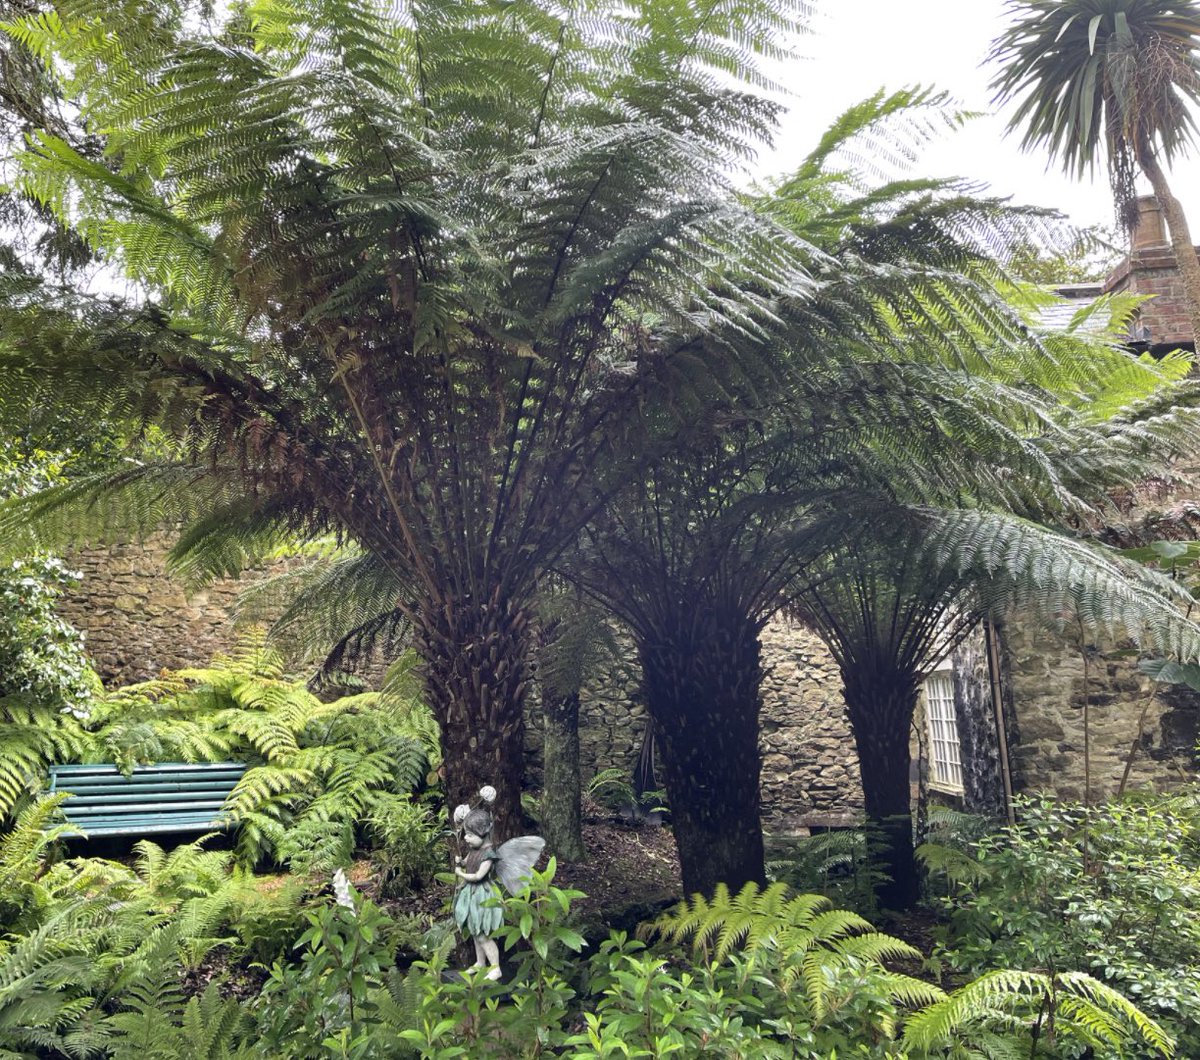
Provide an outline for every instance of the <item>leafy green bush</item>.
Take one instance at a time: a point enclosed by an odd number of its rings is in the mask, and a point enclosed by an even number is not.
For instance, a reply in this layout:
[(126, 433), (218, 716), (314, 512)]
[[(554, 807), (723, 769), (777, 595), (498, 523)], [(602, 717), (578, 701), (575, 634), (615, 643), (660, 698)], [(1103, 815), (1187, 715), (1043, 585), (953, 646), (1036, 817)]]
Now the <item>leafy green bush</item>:
[(1144, 795), (1094, 808), (1035, 800), (1020, 805), (1020, 823), (967, 844), (943, 840), (921, 849), (931, 873), (945, 881), (949, 894), (942, 901), (950, 926), (935, 958), (954, 974), (978, 975), (1006, 967), (1057, 975), (1072, 969), (1086, 971), (1134, 1001), (1178, 1038), (1181, 1056), (1200, 1056), (1200, 806), (1194, 793), (1164, 797)]
[(329, 904), (307, 914), (308, 926), (295, 945), (303, 952), (298, 966), (277, 960), (272, 966), (259, 1011), (259, 1048), (271, 1055), (299, 1058), (394, 1056), (398, 1047), (398, 1030), (387, 1017), (394, 1013), (384, 984), (394, 970), (395, 947), (388, 918), (376, 905), (349, 889), (345, 904)]
[(75, 584), (79, 576), (57, 559), (40, 558), (15, 561), (0, 572), (0, 819), (9, 818), (38, 787), (51, 761), (78, 756), (90, 744), (82, 723), (101, 687), (85, 658), (82, 636), (55, 613), (55, 603), (65, 588)]
[(443, 862), (439, 855), (439, 843), (443, 830), (430, 806), (409, 796), (381, 793), (374, 798), (365, 821), (365, 829), (376, 883), (382, 896), (391, 897), (413, 889), (432, 876)]
[[(554, 887), (554, 862), (506, 905), (507, 983), (494, 983), (475, 970), (447, 977), (448, 937), (404, 976), (393, 966), (399, 928), (381, 909), (345, 885), (334, 901), (309, 910), (295, 947), (274, 957), (265, 989), (247, 1004), (223, 999), (218, 985), (186, 998), (183, 970), (216, 949), (245, 954), (234, 928), (263, 893), (223, 854), (192, 843), (169, 854), (143, 843), (134, 869), (93, 858), (54, 863), (48, 846), (31, 833), (46, 825), (54, 805), (49, 800), (23, 815), (19, 839), (0, 848), (0, 873), (26, 887), (0, 949), (0, 1048), (18, 1056), (174, 1060), (261, 1056), (287, 1058), (466, 1058), (710, 1056), (759, 1060), (782, 1057), (828, 1060), (835, 1056), (903, 1060), (955, 1056), (1033, 1056), (1033, 1028), (1051, 1027), (1054, 1042), (1110, 1057), (1171, 1054), (1168, 1037), (1120, 995), (1082, 973), (994, 972), (952, 993), (889, 968), (887, 961), (916, 955), (904, 942), (874, 932), (860, 916), (831, 908), (820, 895), (790, 896), (782, 884), (685, 902), (645, 930), (661, 940), (655, 949), (615, 933), (584, 961), (578, 957), (585, 943), (569, 922), (577, 892)], [(691, 959), (672, 945), (692, 941)]]
[(154, 761), (241, 761), (250, 766), (224, 804), (235, 823), (239, 858), (248, 864), (274, 859), (301, 873), (327, 873), (348, 863), (358, 846), (378, 844), (381, 870), (393, 892), (413, 884), (429, 873), (436, 861), (434, 842), (437, 832), (430, 811), (415, 799), (437, 759), (437, 729), (426, 707), (394, 681), (389, 694), (363, 693), (323, 703), (301, 682), (285, 676), (279, 656), (253, 636), (231, 655), (218, 657), (209, 668), (182, 671), (91, 698), (86, 707), (75, 708), (74, 686), (34, 689), (35, 707), (0, 701), (0, 815), (11, 812), (27, 794), (43, 785), (50, 762), (114, 762), (124, 769)]
[(711, 901), (695, 896), (645, 929), (669, 943), (692, 939), (694, 959), (686, 962), (674, 948), (654, 949), (615, 933), (580, 968), (570, 957), (582, 940), (563, 927), (574, 894), (553, 888), (553, 863), (511, 904), (504, 934), (511, 950), (521, 954), (511, 985), (491, 984), (472, 972), (444, 983), (445, 951), (416, 967), (407, 986), (416, 998), (416, 1026), (401, 1033), (425, 1058), (565, 1056), (577, 1060), (595, 1057), (715, 1056), (751, 1060), (788, 1057), (815, 1060), (854, 1056), (899, 1060), (939, 1057), (1035, 1056), (1040, 1014), (1049, 1013), (1059, 1041), (1075, 1049), (1099, 1048), (1103, 1056), (1170, 1055), (1170, 1038), (1122, 997), (1087, 975), (1069, 972), (1056, 977), (1016, 972), (994, 973), (951, 993), (887, 967), (891, 960), (919, 956), (907, 943), (876, 932), (858, 915), (833, 909), (821, 895), (792, 896), (778, 883), (762, 891), (751, 885), (735, 896), (720, 888)]

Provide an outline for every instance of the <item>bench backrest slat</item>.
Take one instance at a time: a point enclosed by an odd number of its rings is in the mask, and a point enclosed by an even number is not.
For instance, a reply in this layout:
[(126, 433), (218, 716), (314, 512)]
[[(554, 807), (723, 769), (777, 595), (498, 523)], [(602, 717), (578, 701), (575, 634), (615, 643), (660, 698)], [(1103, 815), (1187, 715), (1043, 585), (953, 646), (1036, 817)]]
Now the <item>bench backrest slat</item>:
[(114, 765), (58, 765), (50, 767), (50, 791), (71, 796), (63, 803), (63, 812), (68, 822), (88, 835), (139, 835), (177, 831), (201, 831), (228, 827), (229, 821), (221, 808), (247, 768), (241, 763), (225, 762), (221, 763), (163, 763), (135, 767), (127, 776)]

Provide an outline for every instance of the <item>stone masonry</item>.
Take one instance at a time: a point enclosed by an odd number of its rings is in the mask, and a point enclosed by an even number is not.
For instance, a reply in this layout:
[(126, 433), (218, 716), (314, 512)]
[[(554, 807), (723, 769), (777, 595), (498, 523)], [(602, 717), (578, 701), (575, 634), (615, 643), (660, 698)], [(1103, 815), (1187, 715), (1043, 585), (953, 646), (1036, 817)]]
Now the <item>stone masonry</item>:
[[(1198, 696), (1194, 693), (1157, 684), (1138, 671), (1133, 657), (1088, 642), (1083, 648), (1069, 636), (1031, 627), (1011, 627), (1005, 632), (1006, 660), (1014, 703), (1019, 704), (1015, 725), (1017, 738), (1011, 754), (1015, 788), (1028, 793), (1045, 792), (1072, 799), (1083, 799), (1087, 783), (1084, 754), (1084, 701), (1088, 702), (1088, 734), (1092, 798), (1097, 799), (1117, 794), (1128, 768), (1127, 790), (1151, 789), (1166, 790), (1195, 779)], [(1086, 691), (1083, 652), (1087, 652)]]
[[(162, 533), (142, 544), (126, 544), (76, 552), (68, 561), (85, 575), (81, 585), (66, 595), (59, 608), (63, 616), (83, 631), (94, 663), (107, 684), (116, 685), (147, 679), (163, 671), (205, 664), (215, 653), (231, 649), (239, 638), (232, 616), (240, 582), (224, 579), (191, 596), (164, 570), (169, 537)], [(765, 671), (762, 744), (764, 818), (771, 829), (792, 830), (815, 824), (849, 823), (861, 808), (856, 757), (844, 712), (837, 668), (817, 637), (802, 628), (780, 621), (768, 626), (763, 637)], [(581, 707), (581, 764), (585, 779), (610, 766), (633, 773), (648, 722), (639, 694), (637, 666), (630, 654), (583, 691)], [(538, 750), (538, 714), (530, 712), (531, 751)]]
[(232, 616), (241, 581), (225, 578), (189, 596), (180, 582), (166, 573), (165, 560), (171, 537), (160, 532), (143, 543), (129, 543), (77, 551), (66, 558), (69, 564), (84, 575), (81, 584), (63, 597), (58, 609), (64, 618), (82, 631), (94, 665), (107, 685), (121, 685), (151, 678), (164, 671), (206, 664), (214, 654), (231, 649), (238, 639)]
[[(838, 668), (819, 639), (804, 627), (777, 619), (763, 633), (762, 783), (764, 824), (773, 832), (851, 824), (862, 810), (857, 759), (844, 708)], [(147, 542), (79, 552), (69, 561), (84, 573), (83, 583), (63, 599), (60, 612), (83, 631), (97, 669), (109, 685), (142, 680), (165, 670), (200, 665), (238, 641), (232, 614), (240, 582), (226, 579), (190, 596), (165, 571), (166, 535)], [(1081, 798), (1084, 792), (1082, 656), (1063, 636), (1010, 625), (1004, 636), (1003, 663), (1011, 771), (1014, 789)], [(1104, 657), (1096, 650), (1088, 663), (1092, 792), (1097, 797), (1116, 792), (1136, 741), (1127, 788), (1169, 788), (1193, 773), (1200, 697), (1183, 691), (1151, 687), (1130, 658)], [(581, 762), (585, 779), (610, 766), (632, 774), (645, 736), (647, 717), (639, 698), (638, 670), (630, 652), (583, 692), (581, 707)], [(978, 649), (964, 650), (955, 660), (962, 674), (955, 691), (968, 785), (968, 808), (1001, 810), (1000, 783), (991, 692)], [(530, 711), (530, 749), (535, 757), (540, 748), (538, 713)], [(922, 717), (914, 728), (914, 752), (921, 749)]]

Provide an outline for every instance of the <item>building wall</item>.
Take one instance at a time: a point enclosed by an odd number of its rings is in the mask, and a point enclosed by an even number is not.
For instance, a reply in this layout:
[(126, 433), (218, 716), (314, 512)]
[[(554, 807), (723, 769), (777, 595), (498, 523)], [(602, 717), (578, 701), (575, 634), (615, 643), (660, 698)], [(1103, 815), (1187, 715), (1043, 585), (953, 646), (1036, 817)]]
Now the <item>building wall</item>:
[(1163, 351), (1177, 345), (1192, 347), (1193, 338), (1183, 285), (1168, 238), (1163, 216), (1153, 196), (1144, 196), (1138, 199), (1138, 221), (1132, 236), (1130, 253), (1104, 282), (1105, 293), (1129, 293), (1151, 297), (1139, 310), (1132, 337), (1139, 345)]
[[(1200, 694), (1154, 683), (1138, 671), (1134, 656), (1107, 645), (1088, 642), (1083, 649), (1075, 638), (1035, 627), (1009, 625), (1004, 634), (1005, 660), (1015, 713), (1011, 757), (1014, 787), (1026, 793), (1053, 793), (1065, 798), (1082, 799), (1086, 791), (1084, 701), (1088, 702), (1088, 739), (1092, 798), (1117, 794), (1128, 767), (1126, 790), (1167, 790), (1195, 779), (1197, 723), (1200, 713)], [(1088, 652), (1085, 688), (1084, 650)]]
[[(838, 668), (817, 636), (800, 625), (777, 619), (763, 633), (762, 782), (764, 824), (778, 833), (852, 823), (863, 810), (857, 758), (846, 717)], [(238, 641), (231, 614), (240, 583), (225, 579), (190, 597), (163, 569), (168, 537), (161, 535), (145, 544), (81, 551), (70, 560), (85, 575), (82, 584), (63, 599), (60, 613), (83, 631), (96, 667), (109, 685), (145, 679), (163, 671), (202, 664)], [(1082, 704), (1084, 692), (1081, 655), (1060, 636), (1027, 628), (1005, 630), (1003, 659), (1013, 787), (1018, 791), (1054, 791), (1065, 797), (1082, 797), (1084, 789)], [(1113, 794), (1119, 787), (1131, 746), (1138, 741), (1127, 787), (1171, 787), (1194, 770), (1200, 696), (1152, 687), (1129, 659), (1097, 657), (1088, 676), (1093, 794)], [(632, 650), (584, 689), (581, 706), (581, 762), (585, 779), (610, 766), (632, 775), (648, 726)], [(1001, 814), (1005, 805), (989, 670), (981, 639), (968, 642), (955, 656), (956, 690), (964, 769), (964, 805), (971, 810)], [(531, 708), (528, 741), (535, 763), (540, 749), (540, 714)], [(913, 741), (914, 761), (925, 744), (924, 717), (918, 714)]]
[(1106, 285), (1107, 290), (1148, 296), (1152, 298), (1138, 310), (1135, 338), (1153, 347), (1190, 341), (1191, 330), (1182, 283), (1170, 248), (1157, 247), (1135, 252), (1110, 278)]

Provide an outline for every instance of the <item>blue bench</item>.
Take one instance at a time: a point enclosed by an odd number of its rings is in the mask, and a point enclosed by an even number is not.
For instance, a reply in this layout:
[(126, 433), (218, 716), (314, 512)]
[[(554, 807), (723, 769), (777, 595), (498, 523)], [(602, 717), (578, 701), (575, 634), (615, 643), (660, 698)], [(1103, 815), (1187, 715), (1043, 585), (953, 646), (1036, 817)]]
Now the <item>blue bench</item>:
[(61, 806), (67, 822), (90, 837), (109, 836), (139, 836), (177, 832), (200, 832), (226, 829), (231, 822), (221, 807), (247, 768), (242, 763), (224, 762), (208, 764), (166, 763), (135, 767), (130, 775), (123, 774), (115, 765), (55, 765), (50, 768), (50, 793), (71, 795)]

